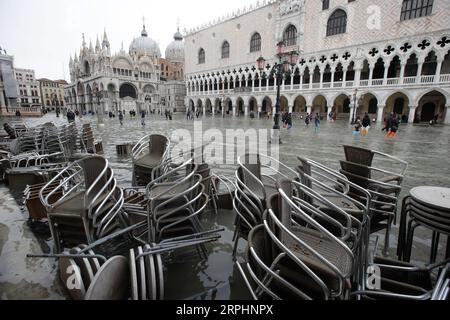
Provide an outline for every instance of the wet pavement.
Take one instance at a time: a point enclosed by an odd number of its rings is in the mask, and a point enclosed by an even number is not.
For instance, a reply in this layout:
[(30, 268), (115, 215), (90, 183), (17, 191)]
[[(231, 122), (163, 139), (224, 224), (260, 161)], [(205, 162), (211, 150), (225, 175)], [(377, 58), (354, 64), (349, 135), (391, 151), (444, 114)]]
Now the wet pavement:
[[(381, 124), (375, 124), (367, 137), (353, 135), (351, 127), (344, 120), (333, 123), (322, 121), (320, 132), (316, 133), (313, 126), (306, 127), (301, 119), (296, 119), (291, 130), (283, 129), (281, 133), (280, 161), (292, 167), (299, 165), (296, 159), (298, 155), (315, 160), (338, 170), (340, 160), (344, 159), (343, 145), (353, 145), (374, 149), (404, 159), (410, 163), (403, 185), (403, 195), (413, 187), (424, 185), (450, 187), (450, 126), (421, 126), (403, 125), (396, 139), (387, 139), (381, 131)], [(57, 278), (56, 265), (52, 259), (26, 259), (25, 254), (30, 253), (48, 252), (48, 242), (32, 233), (27, 223), (27, 212), (21, 210), (20, 199), (14, 199), (6, 187), (0, 184), (0, 299), (66, 299)], [(207, 261), (201, 261), (193, 254), (189, 253), (167, 257), (171, 263), (165, 274), (166, 298), (177, 299), (240, 299), (248, 296), (231, 258), (232, 244), (233, 216), (226, 211), (216, 216), (212, 213), (205, 216), (204, 224), (208, 226), (224, 226), (226, 229), (217, 243), (209, 245), (210, 255)], [(196, 121), (188, 121), (182, 114), (174, 116), (174, 121), (166, 121), (162, 116), (152, 115), (146, 122), (146, 126), (142, 128), (139, 118), (133, 119), (125, 118), (124, 126), (120, 126), (118, 119), (105, 119), (105, 127), (97, 127), (97, 116), (86, 116), (80, 121), (91, 122), (97, 134), (102, 138), (104, 151), (121, 185), (127, 188), (131, 183), (131, 161), (129, 157), (118, 156), (116, 152), (116, 144), (127, 142), (135, 142), (148, 133), (164, 133), (170, 136), (174, 129), (186, 129), (192, 132)], [(217, 129), (223, 132), (227, 129), (270, 129), (273, 124), (272, 120), (264, 119), (236, 118), (215, 116), (202, 119), (202, 130)], [(412, 259), (419, 263), (427, 263), (432, 232), (419, 228), (416, 233)], [(58, 124), (66, 123), (66, 118), (56, 118), (53, 114), (37, 119), (22, 119), (30, 126), (52, 121)], [(236, 165), (213, 165), (214, 173), (233, 177)], [(389, 255), (395, 256), (396, 241), (398, 228), (394, 226)], [(446, 237), (441, 237), (438, 260), (443, 259)], [(240, 249), (241, 255), (245, 245), (241, 243)], [(0, 125), (6, 120), (0, 118)], [(381, 235), (381, 245), (384, 239)]]

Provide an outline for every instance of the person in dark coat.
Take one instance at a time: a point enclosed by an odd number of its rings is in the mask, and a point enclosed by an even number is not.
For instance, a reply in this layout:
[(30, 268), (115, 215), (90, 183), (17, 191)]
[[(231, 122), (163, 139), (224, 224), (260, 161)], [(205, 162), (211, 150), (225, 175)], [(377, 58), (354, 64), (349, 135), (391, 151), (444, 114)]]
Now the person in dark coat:
[(119, 111), (118, 117), (119, 119), (120, 124), (123, 125), (124, 116), (122, 112), (123, 111)]
[(69, 123), (71, 123), (75, 121), (75, 117), (76, 117), (75, 113), (71, 110), (69, 108), (69, 111), (68, 111), (66, 116), (68, 120)]

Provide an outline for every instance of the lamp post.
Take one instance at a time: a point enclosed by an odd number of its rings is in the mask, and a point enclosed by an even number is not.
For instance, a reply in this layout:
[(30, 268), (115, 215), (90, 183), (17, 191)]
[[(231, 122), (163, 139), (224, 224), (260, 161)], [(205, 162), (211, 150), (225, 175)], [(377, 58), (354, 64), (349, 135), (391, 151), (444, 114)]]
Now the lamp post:
[(98, 125), (100, 126), (104, 126), (104, 115), (103, 106), (101, 103), (102, 98), (102, 93), (99, 91), (98, 90), (96, 94), (97, 100), (97, 106), (98, 104), (97, 111)]
[[(353, 95), (354, 105), (353, 106), (352, 120), (351, 124), (354, 125), (356, 120), (355, 118), (356, 116), (357, 101), (357, 97), (358, 89), (355, 89), (355, 91)], [(352, 95), (350, 95), (350, 99), (351, 97)]]
[[(286, 53), (284, 52), (285, 48), (285, 43), (281, 40), (277, 45), (277, 52), (276, 56), (278, 60), (271, 68), (269, 72), (269, 77), (275, 76), (277, 89), (277, 93), (276, 102), (275, 106), (276, 110), (274, 117), (274, 127), (273, 125), (274, 135), (280, 128), (280, 94), (282, 81), (284, 77), (290, 75), (294, 66), (296, 65), (298, 58), (299, 54), (297, 51), (293, 51)], [(259, 57), (257, 61), (257, 65), (260, 72), (264, 72), (266, 61), (263, 57)], [(281, 145), (281, 138), (278, 139)]]

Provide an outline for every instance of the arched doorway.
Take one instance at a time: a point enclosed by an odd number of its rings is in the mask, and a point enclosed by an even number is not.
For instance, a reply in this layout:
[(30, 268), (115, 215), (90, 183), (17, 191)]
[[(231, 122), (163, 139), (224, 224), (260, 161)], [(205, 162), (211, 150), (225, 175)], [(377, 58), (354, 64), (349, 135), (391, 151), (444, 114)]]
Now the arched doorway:
[(265, 114), (272, 113), (273, 106), (272, 108), (272, 102), (270, 98), (269, 97), (265, 97), (262, 103), (262, 107), (261, 110), (262, 114)]
[[(339, 114), (340, 115), (350, 114), (350, 101), (349, 97), (345, 94), (341, 94), (334, 100), (333, 111), (335, 114), (336, 112), (336, 118)], [(348, 118), (348, 116), (345, 117)]]
[(237, 101), (237, 116), (242, 116), (240, 115), (244, 114), (244, 102), (242, 98), (238, 98)]
[(206, 113), (212, 114), (212, 104), (209, 98), (207, 99), (206, 100)]
[(306, 101), (304, 97), (302, 96), (298, 96), (294, 101), (293, 112), (295, 113), (299, 113), (306, 112)]
[(137, 99), (137, 94), (136, 90), (134, 86), (128, 83), (125, 83), (120, 86), (119, 95), (120, 99), (128, 97), (135, 99)]
[(215, 112), (218, 113), (218, 112), (221, 113), (222, 111), (222, 104), (220, 99), (218, 98), (216, 98), (215, 101)]
[(133, 111), (137, 111), (137, 106), (136, 102), (137, 98), (137, 92), (136, 88), (132, 85), (128, 83), (125, 83), (120, 86), (119, 91), (119, 97), (121, 100), (121, 110), (125, 112)]
[(437, 117), (437, 122), (443, 122), (445, 118), (446, 100), (445, 96), (441, 93), (437, 91), (431, 91), (423, 96), (419, 101), (418, 114), (420, 117), (420, 121), (429, 122)]
[(422, 106), (421, 115), (421, 121), (424, 122), (428, 122), (434, 119), (435, 114), (436, 110), (436, 104), (432, 102), (427, 102)]
[(249, 111), (252, 112), (257, 112), (257, 102), (256, 98), (252, 97), (251, 97), (249, 101)]
[(289, 111), (288, 102), (287, 98), (285, 96), (281, 96), (280, 99), (279, 103), (280, 105), (280, 111), (281, 113), (285, 113)]
[(312, 106), (312, 113), (326, 114), (327, 112), (327, 101), (325, 97), (321, 95), (319, 95), (314, 98)]
[(386, 104), (385, 113), (389, 114), (393, 112), (394, 113), (401, 116), (402, 122), (403, 123), (404, 123), (408, 122), (409, 112), (409, 99), (405, 94), (401, 92), (398, 92), (393, 94), (387, 99)]
[(371, 118), (375, 118), (377, 117), (378, 109), (378, 99), (371, 93), (367, 93), (362, 96), (361, 96), (357, 102), (357, 110), (356, 115), (362, 117), (366, 113), (367, 113), (372, 116), (371, 117)]

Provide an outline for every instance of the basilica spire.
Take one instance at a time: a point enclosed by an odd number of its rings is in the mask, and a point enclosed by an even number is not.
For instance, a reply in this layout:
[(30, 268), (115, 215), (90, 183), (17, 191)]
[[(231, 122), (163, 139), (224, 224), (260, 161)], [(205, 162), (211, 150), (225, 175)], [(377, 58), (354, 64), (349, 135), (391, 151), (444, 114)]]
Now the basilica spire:
[(143, 29), (141, 33), (142, 38), (143, 37), (147, 37), (148, 35), (147, 30), (146, 32), (145, 21), (145, 17), (143, 17)]
[(95, 52), (98, 53), (100, 52), (101, 48), (98, 36), (98, 34), (96, 40)]
[(109, 47), (110, 44), (109, 43), (108, 37), (107, 36), (106, 29), (104, 29), (103, 42), (102, 41), (103, 47)]

